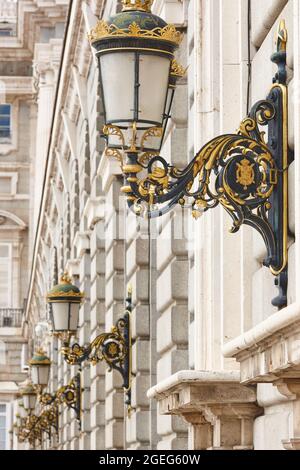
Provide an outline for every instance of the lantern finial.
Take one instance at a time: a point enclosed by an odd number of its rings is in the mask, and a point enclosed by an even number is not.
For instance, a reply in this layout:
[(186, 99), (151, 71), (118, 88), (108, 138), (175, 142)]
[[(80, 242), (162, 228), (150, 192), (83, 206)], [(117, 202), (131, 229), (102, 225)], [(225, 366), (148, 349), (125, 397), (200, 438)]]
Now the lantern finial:
[(66, 272), (65, 271), (61, 277), (60, 282), (63, 284), (71, 284), (71, 279), (68, 273)]
[(154, 0), (122, 0), (123, 6), (123, 11), (137, 10), (147, 12), (151, 12), (151, 8), (153, 1)]

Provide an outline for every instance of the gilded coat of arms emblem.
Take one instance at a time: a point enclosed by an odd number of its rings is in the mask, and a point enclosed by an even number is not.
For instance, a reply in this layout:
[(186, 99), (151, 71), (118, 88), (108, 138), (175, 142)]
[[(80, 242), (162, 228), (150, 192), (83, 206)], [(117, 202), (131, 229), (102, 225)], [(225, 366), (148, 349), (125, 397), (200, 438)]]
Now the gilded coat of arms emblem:
[(254, 166), (254, 162), (252, 165), (248, 159), (244, 159), (239, 163), (237, 163), (236, 182), (244, 186), (244, 190), (248, 190), (246, 188), (255, 182), (255, 173), (253, 168)]

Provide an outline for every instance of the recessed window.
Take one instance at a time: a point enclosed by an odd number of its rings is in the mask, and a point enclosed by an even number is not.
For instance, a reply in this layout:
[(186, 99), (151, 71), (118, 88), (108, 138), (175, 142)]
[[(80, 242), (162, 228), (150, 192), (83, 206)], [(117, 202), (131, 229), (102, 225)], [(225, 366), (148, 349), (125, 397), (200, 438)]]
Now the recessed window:
[(11, 136), (11, 105), (9, 104), (0, 104), (0, 139), (9, 139)]
[(7, 446), (7, 409), (6, 404), (0, 404), (0, 450), (6, 450)]
[(0, 29), (0, 36), (12, 36), (13, 31), (9, 29)]

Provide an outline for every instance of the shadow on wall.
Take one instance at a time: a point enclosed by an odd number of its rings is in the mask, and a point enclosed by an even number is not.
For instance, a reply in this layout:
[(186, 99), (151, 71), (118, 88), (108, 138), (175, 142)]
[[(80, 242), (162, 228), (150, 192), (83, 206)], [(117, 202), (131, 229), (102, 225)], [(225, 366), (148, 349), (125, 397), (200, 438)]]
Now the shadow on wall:
[(0, 365), (2, 365), (6, 364), (6, 346), (4, 342), (0, 340)]

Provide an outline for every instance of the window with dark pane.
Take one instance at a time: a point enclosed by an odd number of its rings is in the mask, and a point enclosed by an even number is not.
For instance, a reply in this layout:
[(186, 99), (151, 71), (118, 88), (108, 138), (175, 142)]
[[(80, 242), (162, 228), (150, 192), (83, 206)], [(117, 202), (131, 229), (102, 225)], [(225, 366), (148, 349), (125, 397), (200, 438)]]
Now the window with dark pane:
[(11, 134), (11, 105), (9, 104), (0, 104), (0, 138), (10, 138)]

